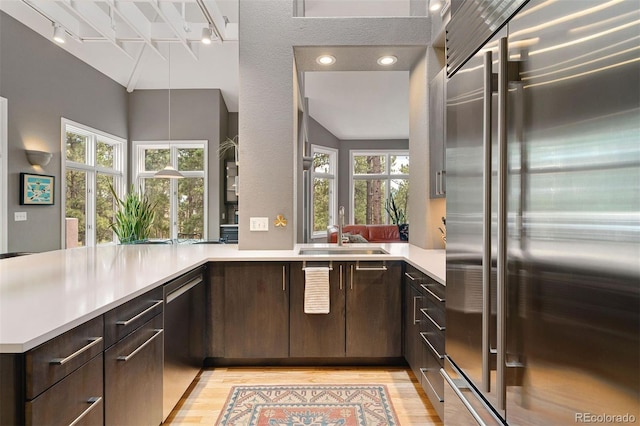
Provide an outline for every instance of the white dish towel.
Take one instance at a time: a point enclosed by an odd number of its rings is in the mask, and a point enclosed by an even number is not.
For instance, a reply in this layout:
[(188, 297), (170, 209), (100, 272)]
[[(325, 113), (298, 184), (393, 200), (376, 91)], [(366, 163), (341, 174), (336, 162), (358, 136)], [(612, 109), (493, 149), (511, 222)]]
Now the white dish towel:
[(328, 314), (330, 311), (330, 298), (329, 271), (329, 267), (305, 267), (305, 283), (304, 306), (304, 312), (307, 314)]

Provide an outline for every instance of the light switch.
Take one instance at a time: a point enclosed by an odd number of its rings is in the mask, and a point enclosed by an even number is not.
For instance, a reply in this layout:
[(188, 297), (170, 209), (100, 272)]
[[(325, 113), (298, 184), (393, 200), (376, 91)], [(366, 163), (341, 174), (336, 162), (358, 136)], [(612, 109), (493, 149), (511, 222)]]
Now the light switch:
[(27, 212), (14, 212), (14, 221), (27, 221)]
[(267, 217), (250, 217), (250, 231), (268, 231), (269, 223), (269, 218)]

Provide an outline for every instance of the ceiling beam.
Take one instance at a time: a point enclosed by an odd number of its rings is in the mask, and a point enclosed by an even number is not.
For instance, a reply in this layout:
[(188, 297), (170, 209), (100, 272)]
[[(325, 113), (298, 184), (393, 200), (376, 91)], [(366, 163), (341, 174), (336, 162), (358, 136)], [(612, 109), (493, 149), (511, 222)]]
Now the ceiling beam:
[(54, 2), (48, 1), (22, 0), (24, 4), (25, 4), (48, 19), (60, 25), (75, 38), (79, 40), (82, 38), (81, 29), (78, 21), (74, 16), (58, 6)]
[(62, 5), (69, 11), (75, 14), (78, 18), (83, 20), (88, 25), (104, 37), (128, 57), (135, 60), (133, 54), (127, 51), (122, 44), (116, 39), (116, 30), (112, 26), (111, 20), (109, 16), (105, 14), (99, 6), (93, 2), (69, 0), (65, 0), (57, 3)]
[(171, 2), (168, 2), (156, 0), (150, 0), (149, 3), (159, 15), (168, 25), (177, 37), (182, 45), (195, 60), (198, 61), (198, 53), (194, 50), (198, 47), (187, 39), (187, 33), (185, 30), (186, 22), (181, 15), (176, 9)]
[(112, 0), (108, 0), (108, 3), (114, 12), (131, 28), (143, 39), (148, 47), (163, 59), (167, 60), (166, 58), (159, 49), (156, 42), (153, 41), (151, 37), (151, 26), (149, 21), (139, 8), (129, 1)]

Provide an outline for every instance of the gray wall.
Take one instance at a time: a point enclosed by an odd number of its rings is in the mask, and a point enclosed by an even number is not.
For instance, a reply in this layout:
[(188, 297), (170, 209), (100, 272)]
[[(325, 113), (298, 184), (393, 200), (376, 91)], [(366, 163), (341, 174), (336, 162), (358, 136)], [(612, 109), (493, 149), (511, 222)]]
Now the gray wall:
[[(289, 0), (242, 0), (240, 4), (240, 77), (239, 122), (241, 170), (251, 170), (250, 174), (241, 172), (240, 189), (239, 241), (241, 249), (291, 249), (296, 241), (296, 217), (300, 204), (297, 196), (302, 180), (302, 170), (298, 142), (297, 95), (295, 91), (295, 72), (293, 46), (404, 46), (427, 45), (430, 39), (430, 27), (428, 18), (407, 17), (403, 18), (293, 18), (293, 3)], [(249, 217), (269, 217), (270, 225), (268, 232), (249, 232)], [(287, 228), (273, 228), (273, 220), (278, 214), (282, 214), (291, 221)]]
[[(62, 223), (60, 175), (61, 171), (61, 118), (63, 117), (123, 138), (127, 138), (127, 93), (123, 87), (4, 13), (0, 11), (0, 95), (8, 100), (8, 251), (20, 251), (39, 252), (61, 248)], [(54, 206), (19, 206), (19, 176), (20, 172), (26, 172), (52, 175), (56, 177)], [(24, 149), (37, 149), (52, 152), (54, 156), (49, 164), (42, 169), (29, 165), (25, 155)], [(16, 211), (27, 212), (28, 220), (24, 222), (15, 222), (13, 218)]]
[[(218, 239), (221, 195), (220, 190), (220, 162), (218, 156), (218, 148), (220, 141), (226, 139), (228, 129), (227, 120), (228, 110), (219, 89), (200, 89), (196, 90), (184, 89), (171, 89), (171, 140), (208, 140), (208, 239)], [(129, 95), (129, 141), (162, 140), (169, 140), (168, 115), (169, 94), (167, 90), (136, 90)], [(132, 147), (130, 145), (130, 159)]]

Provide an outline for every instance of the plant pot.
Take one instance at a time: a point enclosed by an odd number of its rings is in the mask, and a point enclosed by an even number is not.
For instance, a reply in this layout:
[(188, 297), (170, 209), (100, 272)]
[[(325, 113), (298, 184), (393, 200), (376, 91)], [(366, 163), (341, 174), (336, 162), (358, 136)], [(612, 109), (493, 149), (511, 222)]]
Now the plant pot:
[(408, 241), (409, 239), (409, 225), (407, 224), (398, 224), (399, 235), (401, 241)]

